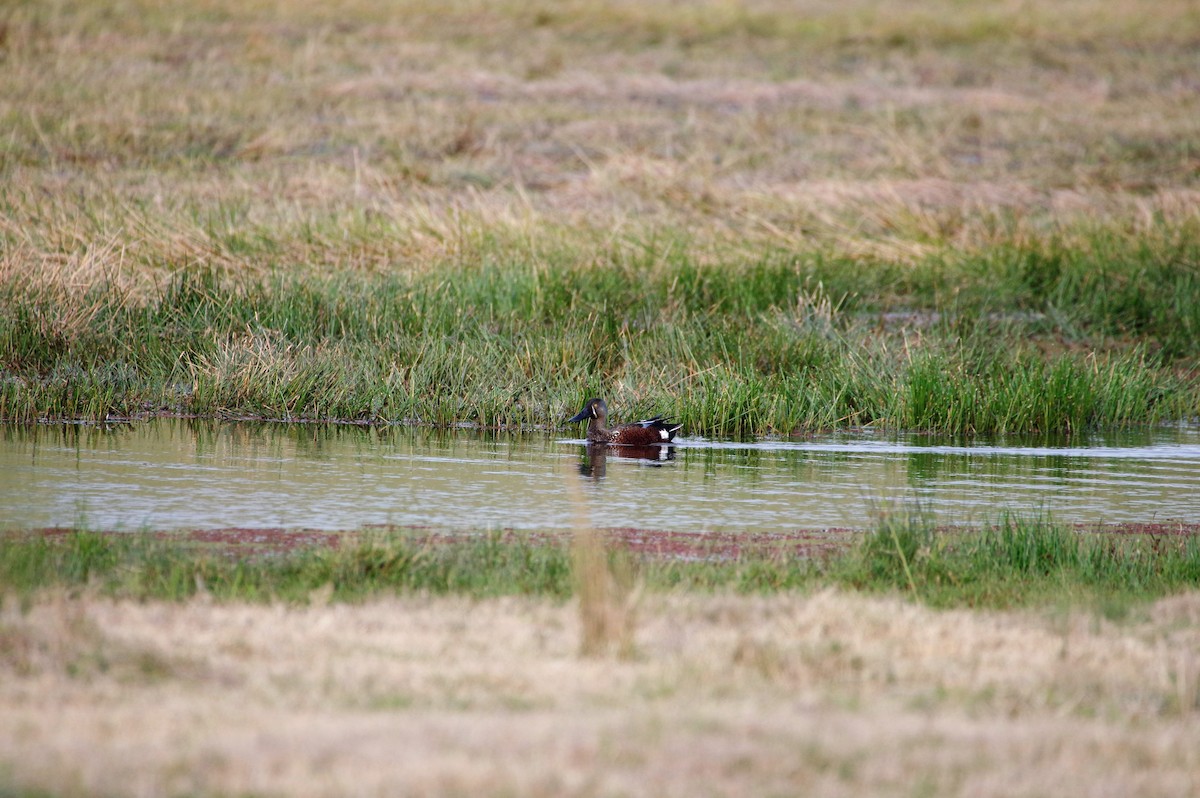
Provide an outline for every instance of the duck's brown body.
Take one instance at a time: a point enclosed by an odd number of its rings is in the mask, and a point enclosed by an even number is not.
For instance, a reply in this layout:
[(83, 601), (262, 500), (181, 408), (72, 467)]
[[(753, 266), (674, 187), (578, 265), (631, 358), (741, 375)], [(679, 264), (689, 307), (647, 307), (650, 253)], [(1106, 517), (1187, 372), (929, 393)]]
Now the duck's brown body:
[(607, 417), (607, 406), (603, 399), (593, 398), (587, 401), (580, 413), (567, 421), (571, 423), (588, 420), (587, 438), (588, 442), (630, 446), (643, 446), (670, 443), (682, 425), (672, 424), (661, 416), (615, 427), (611, 429), (606, 427)]

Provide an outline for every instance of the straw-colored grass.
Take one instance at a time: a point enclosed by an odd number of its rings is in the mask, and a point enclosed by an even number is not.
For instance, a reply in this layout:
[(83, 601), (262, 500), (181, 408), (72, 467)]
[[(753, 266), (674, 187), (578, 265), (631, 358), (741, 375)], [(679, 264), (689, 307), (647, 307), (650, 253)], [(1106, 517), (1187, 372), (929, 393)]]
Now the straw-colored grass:
[(21, 3), (0, 11), (0, 171), (5, 183), (0, 229), (6, 263), (26, 268), (91, 259), (90, 280), (130, 270), (145, 280), (194, 260), (238, 271), (268, 268), (420, 270), (453, 259), (514, 250), (535, 257), (548, 248), (611, 245), (666, 229), (702, 248), (756, 254), (766, 247), (829, 247), (859, 256), (907, 260), (946, 247), (977, 247), (1086, 220), (1132, 229), (1154, 218), (1196, 218), (1200, 110), (1193, 58), (1200, 18), (1189, 0), (972, 4), (943, 0), (898, 5), (879, 0), (780, 2), (489, 3), (368, 0), (317, 7), (299, 2), (201, 0), (183, 5), (136, 2)]
[(896, 600), (829, 592), (764, 596), (647, 595), (632, 657), (579, 657), (579, 612), (572, 606), (536, 599), (392, 598), (357, 605), (263, 606), (194, 600), (183, 604), (106, 599), (44, 592), (24, 607), (6, 601), (0, 625), (0, 791), (43, 790), (56, 795), (696, 795), (743, 794), (1033, 796), (1046, 794), (1172, 796), (1194, 794), (1200, 782), (1200, 594), (1168, 597), (1118, 625), (1087, 614), (936, 611)]

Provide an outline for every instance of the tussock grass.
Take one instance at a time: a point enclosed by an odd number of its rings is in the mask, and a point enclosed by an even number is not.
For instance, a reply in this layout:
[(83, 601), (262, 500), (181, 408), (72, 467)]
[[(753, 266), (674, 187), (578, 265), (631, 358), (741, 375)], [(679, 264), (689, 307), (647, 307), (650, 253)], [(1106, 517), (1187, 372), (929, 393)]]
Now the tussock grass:
[(858, 281), (851, 261), (778, 255), (750, 262), (707, 265), (685, 254), (613, 252), (606, 264), (490, 262), (405, 276), (233, 277), (208, 268), (181, 271), (144, 300), (111, 283), (33, 293), (14, 268), (0, 282), (0, 295), (10, 311), (0, 322), (0, 357), (9, 367), (0, 391), (0, 418), (25, 421), (49, 417), (93, 418), (163, 410), (204, 415), (245, 414), (281, 419), (351, 419), (435, 424), (553, 425), (586, 395), (604, 395), (628, 413), (672, 412), (692, 434), (748, 435), (864, 425), (958, 433), (1059, 432), (1179, 419), (1197, 412), (1197, 383), (1188, 371), (1197, 356), (1194, 311), (1200, 304), (1193, 243), (1141, 241), (1098, 257), (1049, 244), (904, 271), (884, 269)]

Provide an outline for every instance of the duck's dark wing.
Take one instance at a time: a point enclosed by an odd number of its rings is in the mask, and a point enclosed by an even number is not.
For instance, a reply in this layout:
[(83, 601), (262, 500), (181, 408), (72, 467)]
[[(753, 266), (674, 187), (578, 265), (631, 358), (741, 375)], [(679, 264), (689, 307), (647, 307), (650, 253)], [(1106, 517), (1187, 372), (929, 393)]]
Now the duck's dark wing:
[(648, 419), (637, 422), (637, 425), (645, 429), (657, 431), (658, 435), (658, 440), (662, 442), (670, 442), (683, 424), (675, 424), (661, 415)]

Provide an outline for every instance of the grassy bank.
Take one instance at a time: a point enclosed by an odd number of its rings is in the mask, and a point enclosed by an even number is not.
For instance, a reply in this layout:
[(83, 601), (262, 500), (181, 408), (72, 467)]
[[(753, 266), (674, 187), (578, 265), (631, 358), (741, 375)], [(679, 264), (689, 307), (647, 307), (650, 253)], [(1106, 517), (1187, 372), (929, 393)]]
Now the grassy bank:
[(262, 794), (598, 795), (790, 794), (812, 788), (829, 795), (989, 795), (1128, 792), (1156, 796), (1188, 794), (1195, 779), (1199, 688), (1200, 537), (1084, 533), (1042, 522), (1009, 521), (989, 529), (949, 532), (909, 523), (883, 523), (839, 557), (807, 562), (766, 549), (728, 562), (632, 559), (618, 548), (589, 570), (610, 583), (598, 592), (578, 547), (489, 537), (432, 546), (407, 537), (347, 537), (342, 547), (256, 553), (135, 536), (75, 533), (4, 540), (0, 556), (0, 792), (17, 795)]
[(528, 264), (515, 257), (406, 275), (235, 276), (208, 269), (182, 269), (143, 298), (107, 279), (82, 292), (69, 285), (36, 284), (14, 270), (0, 286), (0, 361), (7, 365), (0, 391), (0, 419), (97, 418), (161, 411), (207, 415), (240, 414), (279, 419), (345, 419), (436, 424), (528, 425), (557, 423), (590, 395), (604, 395), (629, 418), (654, 411), (673, 414), (695, 435), (757, 435), (864, 425), (958, 433), (1065, 432), (1192, 417), (1200, 400), (1193, 366), (1200, 351), (1200, 230), (1160, 227), (1132, 241), (1105, 235), (930, 260), (902, 268), (882, 264), (864, 273), (852, 260), (780, 254), (755, 261), (708, 264), (660, 250), (604, 253), (600, 264), (578, 265), (582, 250)]
[[(772, 593), (833, 587), (870, 593), (902, 593), (933, 606), (994, 608), (1051, 604), (1090, 604), (1117, 611), (1129, 605), (1200, 587), (1200, 538), (1167, 532), (1150, 535), (1086, 532), (1051, 522), (1013, 519), (975, 530), (941, 531), (925, 523), (890, 520), (847, 540), (842, 553), (814, 558), (796, 556), (795, 543), (759, 544), (732, 558), (667, 558), (629, 554), (618, 544), (608, 550), (608, 569), (653, 591)], [(246, 551), (129, 534), (72, 533), (59, 536), (26, 535), (10, 538), (0, 550), (0, 585), (21, 596), (49, 587), (97, 589), (106, 594), (141, 599), (186, 600), (201, 592), (220, 600), (307, 602), (315, 592), (340, 601), (358, 601), (381, 594), (428, 593), (485, 597), (525, 595), (563, 599), (577, 594), (579, 570), (566, 539), (547, 541), (497, 535), (470, 536), (453, 543), (429, 541), (411, 533), (348, 535), (341, 546), (320, 545), (276, 554), (247, 556)]]
[(755, 435), (868, 425), (962, 433), (1071, 431), (1194, 417), (1200, 407), (1200, 169), (1200, 111), (1192, 77), (1195, 11), (1189, 2), (971, 7), (934, 0), (899, 8), (874, 0), (840, 4), (630, 4), (436, 5), (362, 0), (331, 13), (294, 4), (208, 0), (177, 9), (150, 3), (19, 3), (0, 11), (0, 183), (0, 419), (97, 418), (152, 412), (523, 426), (556, 423), (591, 394), (604, 394), (623, 416), (671, 412), (694, 434)]

